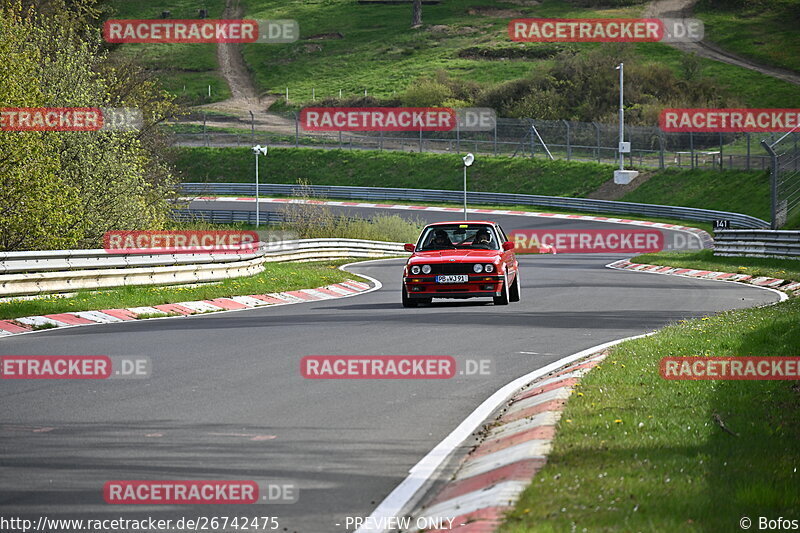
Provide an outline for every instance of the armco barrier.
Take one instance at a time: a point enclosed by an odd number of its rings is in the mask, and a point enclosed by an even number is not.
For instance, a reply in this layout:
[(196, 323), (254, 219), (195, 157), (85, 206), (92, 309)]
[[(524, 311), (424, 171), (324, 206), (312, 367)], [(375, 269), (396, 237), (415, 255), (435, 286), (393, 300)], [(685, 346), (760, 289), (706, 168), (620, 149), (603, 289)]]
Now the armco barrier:
[[(721, 219), (730, 221), (731, 226), (746, 228), (768, 228), (769, 222), (744, 214), (705, 209), (603, 200), (506, 193), (468, 192), (468, 202), (474, 205), (524, 205), (598, 213), (614, 213), (661, 218), (669, 218), (710, 222)], [(444, 190), (339, 186), (318, 186), (303, 187), (316, 196), (345, 199), (438, 202), (460, 204), (463, 200), (463, 192)], [(222, 195), (255, 196), (255, 185), (247, 183), (183, 183), (182, 194), (190, 196), (217, 196)], [(259, 184), (259, 195), (292, 195), (299, 187), (289, 184)]]
[(716, 230), (714, 241), (714, 255), (721, 256), (770, 257), (792, 258), (800, 259), (800, 231), (745, 230)]
[(248, 254), (110, 254), (101, 249), (12, 252), (0, 252), (0, 297), (70, 292), (83, 289), (89, 290), (136, 285), (176, 285), (220, 280), (253, 275), (261, 271), (265, 262), (318, 261), (345, 258), (362, 258), (406, 255), (402, 243), (397, 243), (348, 239), (304, 239), (261, 244), (258, 250)]

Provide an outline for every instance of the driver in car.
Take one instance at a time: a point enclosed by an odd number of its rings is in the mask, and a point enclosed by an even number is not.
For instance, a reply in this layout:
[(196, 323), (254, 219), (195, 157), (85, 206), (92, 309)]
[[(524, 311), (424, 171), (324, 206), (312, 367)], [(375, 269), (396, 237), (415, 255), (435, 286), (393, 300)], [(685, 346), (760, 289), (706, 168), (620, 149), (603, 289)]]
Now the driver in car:
[(431, 243), (431, 247), (454, 247), (448, 236), (446, 231), (440, 229), (435, 231), (433, 240)]

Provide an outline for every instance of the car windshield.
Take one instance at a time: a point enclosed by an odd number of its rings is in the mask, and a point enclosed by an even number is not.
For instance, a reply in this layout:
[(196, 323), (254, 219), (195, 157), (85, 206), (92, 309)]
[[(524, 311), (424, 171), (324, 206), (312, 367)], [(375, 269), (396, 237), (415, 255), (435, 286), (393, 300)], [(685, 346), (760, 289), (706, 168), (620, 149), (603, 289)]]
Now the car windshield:
[(437, 250), (458, 248), (493, 250), (499, 250), (498, 240), (495, 232), (491, 225), (481, 224), (453, 224), (451, 225), (437, 225), (426, 228), (420, 240), (419, 250)]

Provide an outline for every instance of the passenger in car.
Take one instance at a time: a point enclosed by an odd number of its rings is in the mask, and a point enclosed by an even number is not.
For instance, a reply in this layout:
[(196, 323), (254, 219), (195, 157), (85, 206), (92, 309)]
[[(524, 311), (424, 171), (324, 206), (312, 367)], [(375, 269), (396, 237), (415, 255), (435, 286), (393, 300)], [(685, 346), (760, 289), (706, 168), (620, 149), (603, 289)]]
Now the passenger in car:
[(489, 249), (490, 247), (490, 233), (484, 228), (482, 228), (477, 231), (473, 240), (472, 245), (474, 247)]

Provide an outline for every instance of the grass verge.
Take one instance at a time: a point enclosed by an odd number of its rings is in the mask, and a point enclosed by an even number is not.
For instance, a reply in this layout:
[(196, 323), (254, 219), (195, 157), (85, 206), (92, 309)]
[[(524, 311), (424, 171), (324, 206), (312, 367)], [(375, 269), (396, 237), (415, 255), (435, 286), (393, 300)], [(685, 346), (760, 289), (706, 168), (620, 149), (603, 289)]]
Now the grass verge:
[(764, 64), (800, 71), (800, 41), (797, 37), (797, 21), (800, 16), (800, 8), (795, 0), (772, 0), (768, 2), (735, 2), (723, 3), (712, 0), (702, 0), (694, 7), (694, 12), (705, 24), (706, 38), (726, 49)]
[[(659, 376), (659, 360), (667, 356), (797, 356), (800, 343), (800, 297), (773, 306), (733, 311), (671, 325), (651, 337), (630, 341), (614, 348), (605, 362), (588, 374), (566, 406), (547, 466), (538, 473), (502, 526), (501, 533), (580, 531), (739, 531), (739, 519), (747, 515), (755, 524), (760, 517), (797, 519), (800, 514), (797, 504), (800, 499), (800, 387), (793, 381), (666, 381)], [(737, 437), (723, 430), (717, 420), (721, 420)]]
[[(462, 161), (458, 155), (420, 153), (326, 150), (299, 148), (273, 148), (262, 164), (261, 180), (268, 183), (296, 183), (299, 178), (314, 184), (459, 190), (463, 187)], [(468, 177), (470, 190), (568, 196), (583, 196), (594, 190), (613, 176), (614, 166), (603, 164), (487, 156), (478, 158), (470, 169)], [(249, 148), (179, 148), (177, 152), (176, 167), (188, 181), (200, 181), (250, 183), (253, 178), (253, 160)]]
[(51, 297), (29, 300), (13, 300), (0, 303), (0, 319), (68, 312), (147, 306), (189, 301), (312, 288), (341, 282), (358, 276), (339, 270), (338, 266), (348, 263), (354, 260), (341, 260), (332, 262), (287, 263), (267, 263), (264, 271), (254, 276), (227, 280), (193, 287), (169, 286), (133, 286), (101, 291), (82, 291), (71, 297)]
[[(757, 277), (761, 276), (800, 281), (800, 260), (792, 259), (763, 258), (721, 257), (714, 256), (712, 250), (703, 250), (695, 252), (662, 252), (642, 255), (635, 257), (636, 262), (702, 270), (740, 273)], [(746, 262), (746, 266), (742, 266), (742, 262)]]

